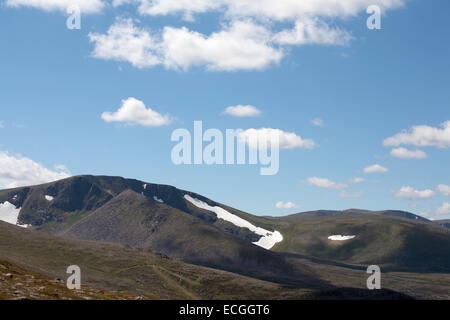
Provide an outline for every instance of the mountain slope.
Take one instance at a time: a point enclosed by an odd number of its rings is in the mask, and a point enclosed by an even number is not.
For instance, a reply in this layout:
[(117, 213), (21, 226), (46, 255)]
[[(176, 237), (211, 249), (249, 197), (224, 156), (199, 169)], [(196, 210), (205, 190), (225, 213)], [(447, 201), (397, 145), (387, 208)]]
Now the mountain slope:
[(103, 206), (61, 233), (62, 236), (81, 239), (121, 243), (140, 248), (149, 249), (186, 262), (235, 272), (263, 279), (270, 279), (275, 281), (302, 284), (312, 287), (319, 285), (312, 277), (312, 272), (301, 272), (286, 261), (282, 255), (260, 248), (231, 234), (225, 233), (214, 225), (206, 223), (201, 219), (148, 198), (131, 190), (126, 190)]
[[(152, 250), (186, 262), (236, 272), (258, 278), (290, 284), (296, 283), (312, 287), (323, 285), (316, 280), (315, 272), (298, 260), (287, 258), (287, 254), (305, 255), (352, 264), (366, 265), (375, 264), (394, 270), (402, 270), (426, 272), (450, 272), (450, 235), (448, 230), (430, 221), (407, 212), (389, 210), (376, 212), (354, 209), (343, 211), (320, 211), (303, 213), (279, 218), (255, 216), (216, 202), (197, 194), (170, 186), (146, 183), (141, 181), (116, 177), (94, 176), (78, 176), (39, 186), (0, 191), (0, 204), (8, 203), (20, 210), (17, 223), (52, 234), (74, 238), (121, 243), (140, 248)], [(265, 235), (276, 235), (279, 231), (281, 238), (269, 246), (271, 250), (266, 250), (255, 245), (263, 242)], [(345, 241), (335, 241), (327, 238), (335, 235), (355, 236)]]

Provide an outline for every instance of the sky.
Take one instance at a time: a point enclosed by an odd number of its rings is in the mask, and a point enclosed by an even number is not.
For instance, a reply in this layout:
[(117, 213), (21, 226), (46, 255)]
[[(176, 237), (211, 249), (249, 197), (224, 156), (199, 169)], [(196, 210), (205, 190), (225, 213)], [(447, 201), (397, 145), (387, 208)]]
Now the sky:
[[(357, 208), (373, 210), (393, 209), (409, 211), (433, 219), (450, 219), (450, 27), (448, 18), (450, 3), (445, 0), (347, 0), (258, 1), (248, 0), (201, 0), (195, 1), (151, 0), (2, 0), (0, 10), (0, 189), (36, 184), (82, 174), (111, 175), (170, 185), (201, 194), (214, 200), (253, 214), (279, 216), (308, 210)], [(203, 121), (203, 128), (255, 130), (259, 132), (278, 132), (285, 142), (280, 151), (279, 174), (263, 177), (256, 165), (175, 165), (170, 158), (175, 143), (170, 138), (175, 129), (183, 128), (193, 132), (194, 121)], [(368, 29), (366, 8), (374, 4), (381, 8), (381, 29)], [(80, 15), (80, 29), (75, 28), (78, 7)]]

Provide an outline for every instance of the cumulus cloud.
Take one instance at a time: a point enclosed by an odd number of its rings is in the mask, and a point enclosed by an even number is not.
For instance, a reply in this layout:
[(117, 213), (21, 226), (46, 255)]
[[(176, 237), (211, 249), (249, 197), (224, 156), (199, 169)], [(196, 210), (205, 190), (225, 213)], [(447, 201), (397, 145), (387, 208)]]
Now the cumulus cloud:
[(450, 196), (450, 185), (445, 185), (441, 184), (439, 185), (438, 185), (436, 189), (444, 196)]
[(436, 220), (436, 218), (440, 218), (437, 216), (444, 215), (450, 215), (450, 203), (446, 202), (443, 202), (441, 206), (439, 208), (432, 210), (428, 210), (421, 212), (421, 215), (431, 220)]
[(308, 44), (331, 45), (347, 45), (353, 38), (349, 32), (336, 28), (332, 28), (324, 22), (318, 19), (303, 18), (302, 20), (296, 21), (294, 29), (288, 30), (284, 30), (274, 35), (274, 42), (283, 45), (304, 45)]
[(159, 15), (180, 14), (186, 20), (193, 20), (195, 14), (205, 13), (215, 11), (222, 23), (221, 29), (210, 34), (205, 34), (183, 27), (166, 26), (161, 30), (154, 32), (136, 27), (128, 22), (113, 26), (104, 34), (90, 34), (90, 39), (95, 45), (93, 57), (110, 60), (127, 61), (139, 68), (147, 68), (159, 65), (172, 69), (185, 71), (192, 67), (202, 67), (212, 71), (260, 70), (280, 63), (287, 51), (287, 47), (313, 44), (318, 45), (346, 45), (353, 39), (350, 32), (330, 25), (328, 20), (345, 19), (365, 11), (368, 5), (379, 5), (385, 10), (403, 6), (403, 0), (349, 0), (345, 1), (327, 0), (304, 0), (300, 1), (286, 0), (161, 0), (113, 0), (113, 6), (134, 3), (138, 5), (138, 12), (143, 15)]
[(342, 192), (338, 195), (342, 198), (352, 199), (356, 199), (361, 198), (363, 194), (362, 192), (356, 193), (350, 193)]
[(444, 202), (441, 207), (436, 210), (436, 214), (440, 215), (449, 214), (450, 214), (450, 203), (446, 202)]
[(118, 19), (109, 29), (106, 34), (90, 33), (89, 38), (94, 45), (93, 57), (108, 60), (126, 61), (139, 68), (146, 68), (161, 65), (169, 69), (184, 70), (197, 66), (216, 71), (253, 70), (262, 69), (272, 64), (277, 64), (283, 56), (283, 50), (273, 47), (269, 42), (271, 35), (270, 31), (265, 28), (250, 21), (235, 21), (224, 27), (221, 31), (212, 33), (208, 36), (184, 27), (178, 28), (166, 26), (161, 32), (152, 34), (147, 30), (135, 26), (131, 19), (123, 20)]
[(47, 11), (61, 11), (66, 12), (67, 8), (74, 6), (78, 6), (82, 14), (87, 14), (98, 13), (102, 11), (105, 7), (105, 3), (101, 0), (6, 0), (6, 5), (10, 7), (30, 7)]
[(88, 37), (95, 45), (92, 54), (93, 57), (108, 60), (126, 61), (138, 68), (142, 68), (154, 66), (162, 63), (156, 51), (159, 45), (152, 35), (147, 31), (134, 26), (132, 19), (118, 19), (109, 29), (106, 34), (93, 33), (89, 33)]
[(170, 115), (163, 115), (149, 108), (147, 108), (143, 102), (132, 97), (122, 101), (122, 106), (115, 112), (104, 112), (101, 116), (104, 121), (109, 123), (112, 122), (123, 122), (132, 125), (138, 124), (144, 126), (150, 127), (154, 127), (168, 125), (171, 121)]
[(351, 184), (352, 183), (356, 183), (354, 184), (358, 183), (361, 183), (365, 181), (365, 179), (364, 178), (356, 177), (354, 178), (353, 178), (349, 180)]
[(281, 209), (297, 209), (301, 207), (292, 202), (286, 202), (280, 201), (276, 203), (276, 208)]
[(428, 199), (434, 196), (435, 195), (434, 191), (433, 191), (429, 189), (420, 191), (413, 188), (409, 186), (405, 186), (401, 188), (401, 189), (394, 192), (395, 197), (400, 198), (398, 199), (415, 200), (424, 199)]
[(433, 127), (425, 125), (414, 126), (408, 130), (404, 130), (400, 133), (388, 138), (383, 141), (383, 145), (388, 147), (393, 146), (407, 145), (411, 145), (421, 147), (435, 147), (444, 149), (450, 147), (450, 120), (441, 124), (441, 128), (437, 127)]
[(163, 32), (162, 39), (162, 53), (164, 57), (164, 65), (169, 68), (186, 70), (193, 66), (205, 66), (208, 70), (223, 71), (246, 70), (259, 70), (278, 63), (283, 56), (283, 50), (273, 47), (270, 43), (271, 32), (267, 29), (250, 21), (234, 21), (219, 32), (215, 32), (208, 36), (206, 36), (198, 32), (190, 30), (185, 27), (180, 28), (166, 27)]
[(398, 148), (396, 148), (391, 151), (391, 155), (398, 158), (409, 159), (423, 159), (427, 158), (427, 154), (423, 151), (418, 149), (414, 150), (410, 150), (402, 147)]
[(225, 109), (224, 114), (227, 114), (236, 117), (252, 117), (257, 116), (261, 114), (261, 111), (254, 106), (250, 105), (239, 105), (235, 106), (230, 106)]
[(249, 145), (249, 147), (256, 149), (260, 148), (262, 146), (270, 146), (272, 141), (278, 141), (278, 145), (280, 149), (292, 149), (299, 148), (310, 149), (315, 147), (316, 145), (314, 141), (310, 139), (304, 139), (296, 134), (291, 132), (286, 132), (279, 129), (265, 128), (260, 129), (256, 129), (252, 128), (241, 132), (239, 135), (240, 139)]
[(71, 175), (64, 166), (65, 170), (58, 170), (58, 171), (47, 169), (42, 165), (28, 158), (22, 156), (12, 155), (7, 152), (0, 150), (0, 188), (6, 188), (6, 189), (24, 186), (35, 185), (58, 180), (69, 177)]
[(363, 172), (366, 173), (384, 173), (388, 172), (388, 169), (378, 164), (374, 164), (374, 165), (369, 166), (365, 168), (364, 168)]
[(330, 0), (304, 0), (300, 1), (290, 0), (261, 0), (257, 1), (253, 0), (114, 0), (119, 4), (125, 2), (134, 2), (139, 4), (139, 11), (141, 14), (156, 15), (164, 15), (173, 14), (192, 15), (196, 13), (203, 13), (213, 11), (218, 11), (223, 12), (229, 18), (250, 17), (261, 20), (288, 21), (294, 21), (305, 16), (313, 16), (336, 17), (344, 18), (349, 16), (353, 16), (363, 11), (370, 5), (378, 5), (385, 10), (400, 7), (404, 5), (404, 0), (348, 0), (344, 1)]
[(311, 120), (311, 123), (315, 126), (320, 126), (320, 127), (324, 125), (324, 124), (323, 120), (319, 118), (314, 118), (316, 119)]
[(126, 61), (138, 68), (148, 68), (161, 65), (171, 69), (186, 70), (193, 66), (205, 67), (209, 70), (220, 71), (249, 70), (260, 70), (279, 63), (284, 56), (286, 46), (311, 44), (330, 45), (347, 45), (352, 38), (349, 32), (338, 27), (330, 26), (330, 21), (336, 23), (363, 12), (370, 5), (378, 5), (385, 11), (403, 6), (406, 0), (304, 0), (300, 1), (290, 0), (152, 0), (88, 0), (5, 0), (8, 7), (31, 7), (48, 11), (64, 11), (70, 6), (77, 5), (83, 14), (101, 12), (112, 3), (112, 8), (127, 4), (137, 4), (139, 14), (155, 16), (177, 14), (187, 21), (193, 21), (195, 14), (215, 12), (223, 24), (221, 29), (208, 35), (183, 27), (166, 26), (161, 30), (154, 32), (138, 28), (126, 22), (113, 24), (106, 34), (92, 33), (88, 36), (95, 45), (92, 56), (100, 59)]
[(336, 183), (330, 180), (325, 178), (313, 177), (309, 177), (307, 180), (308, 184), (312, 186), (323, 188), (332, 189), (336, 189), (338, 190), (343, 189), (348, 187), (348, 185), (340, 183)]

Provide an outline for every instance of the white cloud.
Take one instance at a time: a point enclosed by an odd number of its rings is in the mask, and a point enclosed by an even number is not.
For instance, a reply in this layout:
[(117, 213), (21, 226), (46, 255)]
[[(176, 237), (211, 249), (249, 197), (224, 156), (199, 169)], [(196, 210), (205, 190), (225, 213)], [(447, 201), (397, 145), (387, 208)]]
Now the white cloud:
[(101, 0), (6, 0), (6, 5), (10, 7), (30, 7), (47, 11), (61, 11), (66, 12), (67, 8), (75, 5), (79, 7), (82, 14), (87, 14), (98, 13), (102, 11), (105, 7), (105, 3)]
[(310, 185), (322, 188), (333, 189), (337, 189), (337, 190), (346, 188), (348, 185), (340, 183), (336, 183), (330, 180), (325, 178), (313, 177), (309, 177), (307, 180)]
[(230, 25), (226, 26), (220, 31), (207, 36), (195, 31), (191, 31), (185, 27), (179, 28), (165, 27), (162, 36), (162, 53), (164, 57), (164, 65), (169, 68), (186, 70), (193, 66), (205, 66), (208, 70), (221, 71), (248, 70), (258, 70), (263, 69), (273, 64), (277, 64), (283, 56), (282, 50), (274, 47), (270, 44), (271, 32), (267, 29), (250, 21), (234, 21)]
[(440, 207), (434, 210), (427, 210), (420, 213), (423, 216), (431, 220), (435, 220), (439, 217), (436, 216), (445, 215), (450, 215), (450, 203), (446, 202), (444, 202)]
[(341, 192), (339, 196), (342, 198), (352, 199), (356, 199), (361, 198), (363, 194), (362, 192), (356, 193), (351, 193)]
[(122, 2), (135, 2), (139, 3), (138, 12), (143, 15), (150, 15), (154, 16), (159, 15), (164, 15), (176, 13), (182, 13), (185, 20), (193, 20), (193, 13), (204, 13), (210, 11), (215, 10), (222, 6), (222, 0), (217, 0), (213, 1), (209, 0), (143, 0), (114, 0), (113, 5), (118, 5)]
[[(139, 68), (148, 68), (160, 65), (170, 69), (187, 71), (190, 67), (200, 67), (214, 71), (260, 70), (279, 64), (285, 55), (287, 47), (295, 45), (319, 44), (324, 45), (346, 45), (353, 39), (350, 33), (337, 27), (331, 27), (325, 19), (346, 18), (364, 11), (369, 4), (377, 4), (387, 10), (403, 5), (403, 0), (349, 0), (344, 2), (336, 0), (305, 0), (301, 1), (291, 0), (263, 0), (259, 1), (249, 0), (113, 0), (113, 7), (128, 3), (137, 3), (139, 14), (156, 16), (157, 15), (181, 14), (185, 20), (194, 20), (194, 13), (218, 12), (222, 24), (220, 30), (206, 34), (183, 27), (166, 26), (161, 30), (151, 31), (134, 26), (132, 20), (119, 20), (104, 34), (92, 33), (88, 36), (95, 46), (92, 55), (97, 58), (111, 60), (126, 61)], [(285, 27), (286, 23), (295, 23), (294, 27)]]
[(369, 166), (364, 169), (363, 172), (366, 173), (384, 173), (388, 172), (388, 169), (378, 164), (374, 164), (374, 165)]
[(274, 42), (283, 45), (302, 45), (309, 44), (332, 45), (347, 45), (353, 38), (349, 32), (336, 28), (332, 28), (325, 23), (325, 22), (318, 19), (303, 18), (300, 20), (296, 21), (294, 29), (288, 30), (284, 30), (274, 35)]
[(292, 202), (286, 202), (280, 201), (276, 203), (276, 208), (281, 209), (296, 209), (300, 208), (300, 206)]
[[(179, 14), (190, 15), (197, 13), (203, 13), (211, 11), (218, 11), (223, 12), (229, 18), (250, 17), (263, 20), (286, 21), (294, 21), (305, 16), (312, 16), (337, 17), (344, 18), (348, 16), (353, 16), (363, 11), (370, 5), (378, 5), (385, 10), (399, 7), (405, 4), (403, 0), (302, 0), (261, 0), (257, 1), (253, 0), (133, 0), (124, 0), (127, 2), (135, 2), (139, 4), (139, 10), (140, 14), (157, 15)], [(123, 0), (115, 0), (118, 4), (125, 1)]]
[(356, 177), (349, 180), (350, 183), (356, 183), (354, 184), (358, 183), (361, 183), (365, 181), (365, 179), (364, 178)]
[(106, 34), (90, 33), (88, 36), (91, 42), (96, 43), (92, 55), (94, 57), (109, 60), (126, 61), (138, 68), (142, 68), (154, 66), (162, 63), (162, 62), (155, 51), (158, 47), (158, 43), (148, 31), (135, 27), (131, 19), (118, 19), (108, 30)]
[(186, 27), (178, 28), (166, 26), (161, 32), (152, 35), (148, 30), (136, 27), (131, 19), (126, 20), (117, 20), (115, 24), (110, 27), (106, 34), (90, 33), (89, 38), (94, 45), (93, 57), (109, 60), (126, 61), (139, 68), (145, 68), (162, 65), (169, 69), (186, 70), (194, 66), (203, 67), (209, 70), (220, 71), (249, 70), (256, 70), (263, 69), (273, 64), (277, 64), (283, 56), (283, 50), (270, 45), (271, 32), (264, 27), (249, 21), (235, 21), (218, 32), (215, 32), (208, 36), (188, 29)]
[(224, 114), (227, 114), (236, 117), (252, 117), (257, 116), (261, 114), (261, 111), (255, 107), (251, 105), (239, 105), (235, 106), (230, 106), (225, 109)]
[(252, 148), (257, 149), (260, 144), (270, 146), (271, 141), (278, 141), (280, 149), (292, 149), (299, 148), (310, 149), (316, 146), (313, 140), (309, 139), (304, 139), (294, 133), (286, 132), (279, 129), (266, 128), (258, 129), (253, 129), (253, 128), (240, 132), (239, 137), (244, 141)]
[(450, 120), (441, 124), (441, 128), (428, 126), (426, 125), (414, 126), (408, 130), (404, 130), (400, 133), (388, 138), (383, 141), (383, 146), (389, 146), (412, 145), (420, 147), (427, 147), (450, 148)]
[(450, 196), (450, 185), (445, 185), (441, 184), (437, 186), (437, 190), (444, 196)]
[(436, 214), (440, 215), (449, 214), (450, 214), (450, 203), (446, 202), (444, 202), (441, 207), (436, 210)]
[(409, 159), (423, 159), (427, 158), (427, 154), (423, 151), (418, 149), (414, 150), (410, 150), (402, 147), (398, 148), (396, 148), (391, 151), (391, 155), (398, 158)]
[[(128, 20), (116, 22), (105, 34), (89, 33), (90, 41), (95, 43), (93, 57), (109, 60), (127, 61), (137, 68), (148, 68), (161, 65), (171, 69), (186, 70), (194, 66), (204, 67), (209, 70), (220, 71), (249, 70), (260, 70), (279, 63), (283, 57), (287, 46), (312, 44), (345, 45), (353, 38), (349, 32), (338, 27), (330, 27), (330, 21), (337, 23), (363, 12), (370, 5), (379, 5), (384, 10), (397, 8), (404, 5), (405, 0), (276, 0), (115, 0), (111, 1), (103, 0), (5, 0), (8, 7), (31, 7), (48, 11), (65, 11), (70, 5), (77, 5), (83, 14), (102, 12), (112, 3), (112, 8), (127, 4), (137, 4), (139, 14), (153, 16), (175, 14), (180, 14), (185, 21), (193, 21), (195, 14), (214, 12), (218, 14), (218, 20), (224, 23), (221, 29), (208, 35), (183, 27), (166, 26), (162, 29), (152, 33), (145, 29), (137, 28)], [(295, 24), (286, 28), (286, 23)]]
[(429, 189), (421, 191), (420, 190), (416, 190), (413, 188), (409, 186), (404, 186), (399, 190), (394, 192), (395, 197), (396, 197), (400, 199), (415, 200), (422, 199), (428, 199), (434, 196), (435, 195), (434, 191), (433, 191)]
[(316, 126), (320, 126), (320, 127), (324, 125), (324, 124), (323, 120), (319, 118), (316, 118), (312, 120), (311, 119), (311, 123)]
[(15, 156), (3, 151), (0, 151), (0, 188), (12, 188), (40, 184), (58, 180), (69, 177), (70, 173), (66, 171), (54, 171), (46, 168), (42, 165), (28, 158), (21, 156)]
[(170, 115), (163, 115), (149, 108), (146, 108), (145, 104), (141, 101), (131, 97), (125, 100), (122, 100), (122, 106), (115, 112), (104, 112), (101, 116), (104, 121), (109, 123), (112, 122), (123, 122), (131, 125), (138, 124), (143, 126), (152, 127), (168, 125), (171, 121)]

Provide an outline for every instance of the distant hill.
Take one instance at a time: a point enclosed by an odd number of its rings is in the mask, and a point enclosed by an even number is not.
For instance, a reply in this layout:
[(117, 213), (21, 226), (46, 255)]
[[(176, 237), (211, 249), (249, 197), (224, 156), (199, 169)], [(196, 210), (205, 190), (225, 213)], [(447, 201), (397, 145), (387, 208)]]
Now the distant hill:
[(450, 228), (450, 220), (435, 220), (434, 222), (438, 224), (447, 228)]

